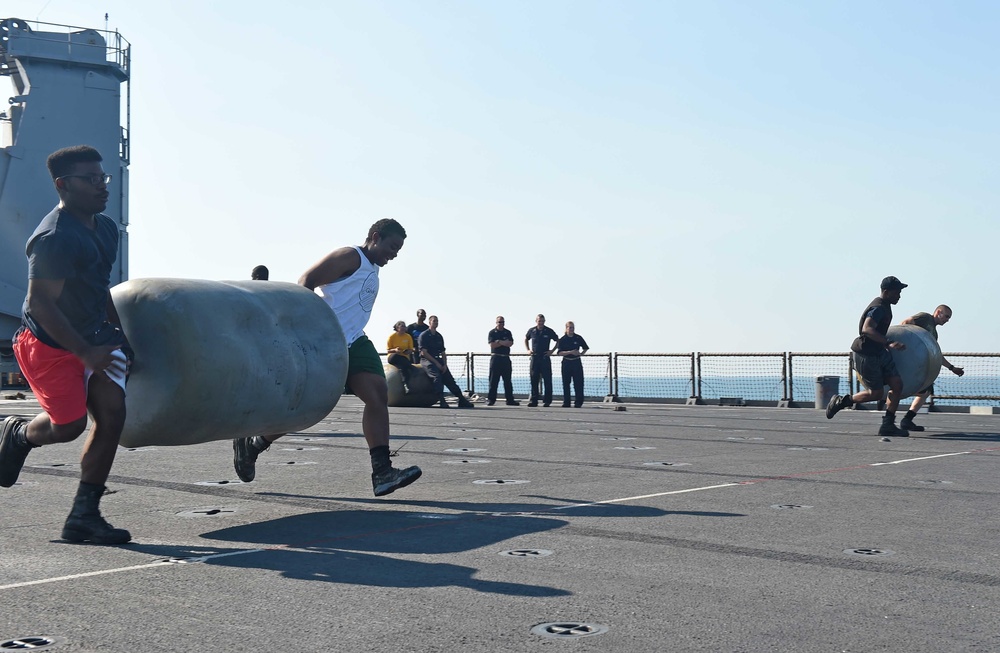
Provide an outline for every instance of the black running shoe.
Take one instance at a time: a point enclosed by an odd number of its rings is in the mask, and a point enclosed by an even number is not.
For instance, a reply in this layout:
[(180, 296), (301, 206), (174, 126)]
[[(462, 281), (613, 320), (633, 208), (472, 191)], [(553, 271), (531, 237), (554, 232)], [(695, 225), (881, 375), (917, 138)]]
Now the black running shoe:
[(415, 465), (401, 470), (391, 467), (382, 472), (377, 474), (373, 472), (372, 476), (373, 488), (375, 496), (384, 496), (392, 493), (396, 490), (407, 486), (417, 480), (422, 474), (421, 469)]
[(20, 444), (15, 441), (15, 432), (21, 424), (28, 423), (27, 419), (15, 416), (9, 416), (4, 421), (0, 430), (0, 487), (12, 487), (17, 480), (26, 458), (32, 447), (26, 443)]
[(842, 403), (843, 397), (842, 395), (835, 395), (828, 404), (826, 410), (826, 415), (827, 419), (832, 419), (835, 414), (840, 411), (843, 407)]

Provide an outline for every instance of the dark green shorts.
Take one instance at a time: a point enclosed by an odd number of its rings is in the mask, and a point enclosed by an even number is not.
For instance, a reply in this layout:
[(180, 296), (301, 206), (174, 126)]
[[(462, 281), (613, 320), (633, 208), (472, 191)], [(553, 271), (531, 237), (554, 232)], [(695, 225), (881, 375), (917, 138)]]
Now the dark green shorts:
[(367, 336), (363, 335), (352, 343), (349, 350), (348, 382), (349, 384), (350, 377), (358, 373), (366, 372), (376, 374), (385, 378), (385, 374), (381, 357), (372, 343)]

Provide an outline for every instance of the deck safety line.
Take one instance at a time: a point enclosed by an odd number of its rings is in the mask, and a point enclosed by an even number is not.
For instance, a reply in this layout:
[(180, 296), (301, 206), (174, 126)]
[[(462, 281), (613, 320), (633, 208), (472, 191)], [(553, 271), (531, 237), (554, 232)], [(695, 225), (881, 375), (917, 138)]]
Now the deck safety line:
[[(146, 569), (179, 564), (179, 561), (160, 560), (152, 563), (82, 573), (5, 585), (0, 585), (0, 591), (4, 590), (49, 583), (111, 574), (129, 571)], [(267, 549), (253, 549), (209, 555), (182, 559), (186, 563), (193, 563), (202, 562), (209, 559), (259, 552)]]
[(551, 510), (558, 510), (626, 502), (631, 501), (728, 487), (750, 485), (777, 480), (784, 480), (808, 476), (855, 470), (880, 466), (901, 464), (911, 462), (962, 455), (995, 451), (1000, 450), (1000, 446), (972, 450), (885, 462), (869, 463), (847, 467), (760, 478), (730, 483), (684, 489), (617, 499), (566, 505), (557, 507)]
[[(753, 485), (769, 481), (782, 480), (815, 475), (905, 463), (1000, 450), (999, 446), (972, 450), (885, 462), (869, 463), (847, 467), (754, 479), (743, 481), (669, 491), (616, 499), (566, 505), (550, 508), (551, 511), (610, 504), (730, 487)], [(137, 570), (147, 569), (184, 563), (197, 563), (219, 558), (255, 553), (272, 550), (301, 550), (301, 545), (279, 545), (271, 547), (234, 551), (182, 559), (177, 561), (162, 560), (146, 564), (90, 572), (4, 585), (0, 585), (0, 591), (30, 586)], [(356, 539), (358, 535), (347, 538), (329, 538), (333, 540), (342, 539)], [(408, 527), (401, 530), (411, 530), (423, 527)]]

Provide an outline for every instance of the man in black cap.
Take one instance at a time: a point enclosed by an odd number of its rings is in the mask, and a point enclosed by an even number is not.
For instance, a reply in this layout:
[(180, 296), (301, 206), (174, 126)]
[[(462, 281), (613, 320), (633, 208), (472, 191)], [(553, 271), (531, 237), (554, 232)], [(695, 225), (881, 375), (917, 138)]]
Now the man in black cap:
[(852, 344), (854, 366), (866, 389), (853, 395), (835, 395), (827, 405), (826, 414), (828, 420), (842, 409), (853, 405), (882, 399), (885, 385), (889, 386), (886, 410), (878, 435), (887, 436), (908, 437), (909, 433), (895, 424), (895, 417), (902, 390), (902, 380), (896, 367), (890, 350), (903, 350), (906, 346), (900, 342), (891, 342), (886, 336), (892, 321), (891, 305), (898, 304), (902, 290), (908, 286), (894, 276), (888, 276), (881, 281), (881, 294), (866, 307), (859, 322), (859, 335)]

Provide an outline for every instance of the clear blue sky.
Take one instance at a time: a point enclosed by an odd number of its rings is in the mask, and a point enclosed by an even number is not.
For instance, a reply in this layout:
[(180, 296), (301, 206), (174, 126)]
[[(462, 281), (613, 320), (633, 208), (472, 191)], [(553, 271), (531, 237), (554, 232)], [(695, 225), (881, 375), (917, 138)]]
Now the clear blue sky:
[(130, 276), (247, 279), (254, 264), (267, 264), (273, 279), (292, 281), (332, 248), (361, 243), (372, 221), (395, 216), (410, 233), (400, 257), (382, 271), (382, 289), (367, 333), (381, 344), (398, 318), (411, 322), (418, 306), (438, 316), (450, 351), (484, 351), (487, 332), (500, 312), (519, 342), (539, 311), (558, 332), (571, 319), (595, 351), (846, 351), (881, 278), (892, 273), (910, 285), (895, 309), (897, 320), (945, 302), (955, 317), (940, 333), (945, 351), (998, 351), (998, 202), (1000, 3), (984, 2), (651, 2), (322, 2), (17, 0), (3, 4), (7, 16), (103, 28), (104, 12), (133, 46)]

